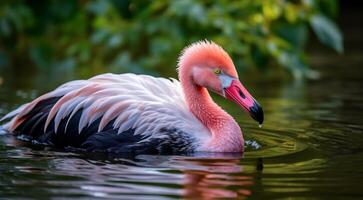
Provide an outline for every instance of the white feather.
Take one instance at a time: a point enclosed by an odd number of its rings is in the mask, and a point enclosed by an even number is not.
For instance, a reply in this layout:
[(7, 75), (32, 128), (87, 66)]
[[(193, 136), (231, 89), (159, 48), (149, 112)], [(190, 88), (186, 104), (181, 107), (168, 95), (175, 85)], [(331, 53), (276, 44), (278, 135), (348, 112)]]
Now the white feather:
[[(70, 120), (78, 110), (82, 109), (78, 130), (79, 132), (97, 119), (101, 117), (101, 121), (97, 131), (102, 131), (107, 124), (114, 120), (113, 127), (121, 133), (131, 128), (135, 129), (135, 134), (140, 134), (146, 136), (146, 138), (161, 137), (159, 133), (161, 128), (168, 129), (177, 129), (194, 135), (197, 137), (210, 137), (210, 131), (189, 111), (184, 99), (184, 95), (179, 81), (172, 79), (157, 78), (145, 75), (125, 74), (116, 75), (111, 73), (96, 76), (88, 80), (73, 81), (63, 84), (53, 91), (16, 110), (12, 115), (25, 115), (25, 111), (29, 112), (36, 102), (47, 98), (60, 96), (67, 97), (57, 109), (52, 110), (55, 114), (55, 131), (56, 131), (62, 119), (68, 116)], [(66, 126), (70, 123), (68, 119)]]

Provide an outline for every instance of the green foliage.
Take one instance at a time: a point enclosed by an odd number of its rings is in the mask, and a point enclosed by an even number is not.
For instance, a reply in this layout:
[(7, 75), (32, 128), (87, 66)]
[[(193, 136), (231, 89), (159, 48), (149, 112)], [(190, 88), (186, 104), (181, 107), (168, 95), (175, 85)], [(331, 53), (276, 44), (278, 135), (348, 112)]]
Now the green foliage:
[(180, 50), (186, 45), (198, 40), (205, 39), (212, 40), (221, 45), (231, 54), (237, 67), (242, 68), (256, 66), (261, 69), (275, 65), (282, 66), (292, 73), (296, 78), (313, 75), (308, 68), (304, 51), (308, 38), (310, 25), (321, 42), (339, 52), (343, 52), (342, 37), (340, 32), (330, 17), (336, 16), (337, 10), (336, 0), (270, 0), (218, 1), (205, 0), (161, 1), (141, 1), (93, 0), (71, 1), (37, 1), (7, 0), (0, 2), (0, 66), (14, 66), (20, 61), (24, 63), (29, 62), (40, 68), (57, 67), (70, 68), (79, 67), (87, 70), (91, 68), (106, 71), (127, 72), (125, 71), (154, 73), (168, 69), (173, 70)]
[(324, 16), (320, 15), (316, 15), (311, 18), (310, 22), (313, 29), (320, 41), (330, 47), (341, 53), (343, 52), (342, 37), (342, 36), (339, 30), (334, 23), (332, 23), (329, 19)]

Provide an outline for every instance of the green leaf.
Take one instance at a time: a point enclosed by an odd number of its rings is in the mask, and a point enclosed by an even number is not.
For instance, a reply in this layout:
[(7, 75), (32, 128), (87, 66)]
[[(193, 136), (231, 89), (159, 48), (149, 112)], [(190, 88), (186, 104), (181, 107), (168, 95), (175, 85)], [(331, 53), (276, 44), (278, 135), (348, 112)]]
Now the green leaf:
[(326, 17), (322, 15), (315, 15), (310, 19), (310, 23), (312, 27), (312, 28), (320, 41), (321, 42), (326, 45), (334, 49), (338, 52), (341, 53), (344, 51), (343, 46), (343, 40), (342, 35), (339, 29), (331, 20)]

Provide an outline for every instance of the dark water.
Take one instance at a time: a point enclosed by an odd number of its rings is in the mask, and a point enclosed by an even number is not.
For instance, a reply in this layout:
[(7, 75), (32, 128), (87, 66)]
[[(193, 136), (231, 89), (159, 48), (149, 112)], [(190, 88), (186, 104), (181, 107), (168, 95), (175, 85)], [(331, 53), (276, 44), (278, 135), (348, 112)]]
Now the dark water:
[[(257, 124), (244, 113), (222, 99), (216, 100), (237, 119), (245, 135), (247, 146), (245, 156), (226, 154), (199, 154), (188, 156), (152, 156), (142, 155), (132, 158), (92, 154), (88, 155), (43, 149), (23, 143), (6, 134), (0, 135), (0, 198), (33, 198), (37, 199), (58, 198), (87, 199), (91, 198), (128, 199), (164, 199), (183, 198), (198, 199), (229, 198), (245, 198), (258, 199), (275, 198), (284, 199), (307, 198), (322, 199), (363, 197), (363, 91), (361, 86), (363, 74), (363, 60), (360, 53), (342, 56), (328, 55), (311, 57), (313, 64), (321, 73), (321, 79), (313, 81), (278, 81), (272, 78), (267, 78), (263, 75), (242, 80), (264, 107), (266, 120), (263, 128), (258, 128)], [(18, 105), (31, 99), (67, 80), (88, 75), (77, 75), (60, 70), (41, 72), (32, 72), (21, 69), (17, 71), (3, 70), (0, 76), (0, 117)]]

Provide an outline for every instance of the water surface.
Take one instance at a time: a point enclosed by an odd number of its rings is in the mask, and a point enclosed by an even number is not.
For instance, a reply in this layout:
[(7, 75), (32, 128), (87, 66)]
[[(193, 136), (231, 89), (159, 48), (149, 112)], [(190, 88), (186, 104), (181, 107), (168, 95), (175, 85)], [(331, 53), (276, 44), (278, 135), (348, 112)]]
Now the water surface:
[[(8, 134), (0, 134), (0, 198), (59, 198), (70, 197), (74, 199), (104, 198), (115, 199), (163, 199), (186, 198), (194, 199), (207, 198), (249, 198), (253, 199), (270, 198), (344, 198), (362, 197), (363, 193), (363, 128), (362, 124), (363, 112), (363, 92), (361, 85), (363, 75), (361, 54), (352, 54), (344, 56), (327, 56), (313, 57), (312, 61), (321, 73), (321, 78), (314, 81), (279, 81), (267, 78), (263, 75), (252, 78), (245, 77), (242, 81), (264, 108), (266, 120), (262, 128), (234, 105), (220, 98), (215, 98), (224, 108), (236, 118), (244, 133), (247, 145), (245, 155), (233, 154), (200, 154), (172, 156), (155, 156), (141, 155), (134, 157), (127, 157), (115, 155), (85, 154), (42, 148), (21, 142)], [(0, 117), (22, 103), (26, 102), (61, 83), (68, 80), (88, 76), (69, 73), (57, 70), (42, 72), (35, 72), (3, 70), (0, 79)]]

